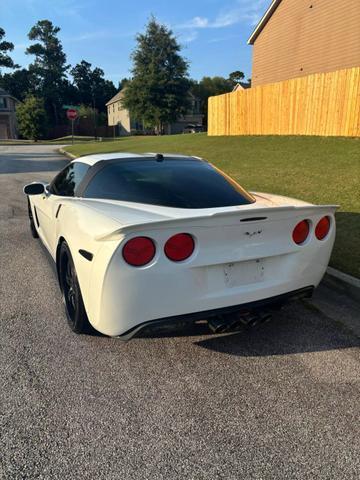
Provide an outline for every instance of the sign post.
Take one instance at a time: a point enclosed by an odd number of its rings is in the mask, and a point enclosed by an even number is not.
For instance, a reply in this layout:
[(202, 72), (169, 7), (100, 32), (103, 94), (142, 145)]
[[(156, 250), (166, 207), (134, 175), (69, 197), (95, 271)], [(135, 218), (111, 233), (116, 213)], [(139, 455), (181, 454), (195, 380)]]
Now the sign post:
[(71, 121), (72, 137), (72, 144), (74, 144), (74, 122), (77, 117), (78, 117), (78, 113), (76, 109), (73, 108), (69, 108), (66, 112), (67, 118)]

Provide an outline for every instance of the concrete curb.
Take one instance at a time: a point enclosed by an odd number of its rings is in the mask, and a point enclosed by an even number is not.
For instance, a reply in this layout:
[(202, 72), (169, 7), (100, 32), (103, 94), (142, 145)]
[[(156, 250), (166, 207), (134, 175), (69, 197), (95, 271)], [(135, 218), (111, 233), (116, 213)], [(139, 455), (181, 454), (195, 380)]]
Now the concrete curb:
[(341, 291), (348, 294), (357, 301), (360, 301), (360, 280), (350, 275), (344, 273), (338, 270), (328, 266), (326, 274), (323, 281), (330, 287)]
[(67, 157), (72, 160), (78, 157), (76, 157), (76, 156), (68, 152), (62, 148), (61, 148), (57, 150), (59, 151), (58, 152), (66, 156)]

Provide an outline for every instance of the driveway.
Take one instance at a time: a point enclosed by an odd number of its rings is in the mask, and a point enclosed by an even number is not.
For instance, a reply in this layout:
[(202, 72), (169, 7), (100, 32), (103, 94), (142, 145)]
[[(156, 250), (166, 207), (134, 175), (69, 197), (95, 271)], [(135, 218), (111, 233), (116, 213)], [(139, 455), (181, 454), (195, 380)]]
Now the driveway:
[(359, 307), (342, 292), (320, 287), (313, 301), (289, 305), (269, 323), (256, 330), (223, 336), (210, 336), (204, 325), (164, 332), (151, 331), (128, 343), (99, 336), (77, 336), (68, 330), (54, 272), (40, 243), (30, 237), (26, 209), (26, 200), (21, 191), (23, 184), (35, 180), (48, 180), (67, 162), (49, 146), (0, 147), (0, 445), (0, 479), (104, 479), (108, 480), (183, 479), (205, 480), (280, 479), (358, 479), (360, 475), (360, 440), (359, 436), (360, 396)]

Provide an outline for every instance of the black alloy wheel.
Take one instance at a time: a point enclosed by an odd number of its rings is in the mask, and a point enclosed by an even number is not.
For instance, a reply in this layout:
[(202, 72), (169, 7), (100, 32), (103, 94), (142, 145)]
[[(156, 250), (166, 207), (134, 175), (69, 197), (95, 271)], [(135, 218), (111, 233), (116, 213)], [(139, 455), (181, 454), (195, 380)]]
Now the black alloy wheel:
[(77, 334), (89, 332), (91, 328), (88, 320), (83, 301), (73, 260), (67, 243), (65, 241), (61, 244), (59, 256), (59, 265), (58, 263), (60, 285), (65, 306), (65, 309), (69, 326)]

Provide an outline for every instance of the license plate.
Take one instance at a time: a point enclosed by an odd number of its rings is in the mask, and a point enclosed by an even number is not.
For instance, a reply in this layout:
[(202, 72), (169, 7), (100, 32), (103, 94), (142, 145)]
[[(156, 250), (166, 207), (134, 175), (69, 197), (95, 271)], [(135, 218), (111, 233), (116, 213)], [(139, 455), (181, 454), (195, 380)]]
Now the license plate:
[(224, 275), (225, 283), (229, 288), (237, 286), (246, 285), (259, 282), (263, 280), (265, 272), (264, 263), (262, 259), (240, 262), (226, 264), (224, 267)]

